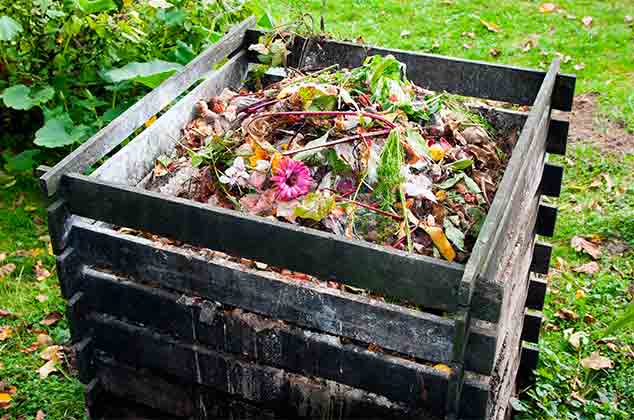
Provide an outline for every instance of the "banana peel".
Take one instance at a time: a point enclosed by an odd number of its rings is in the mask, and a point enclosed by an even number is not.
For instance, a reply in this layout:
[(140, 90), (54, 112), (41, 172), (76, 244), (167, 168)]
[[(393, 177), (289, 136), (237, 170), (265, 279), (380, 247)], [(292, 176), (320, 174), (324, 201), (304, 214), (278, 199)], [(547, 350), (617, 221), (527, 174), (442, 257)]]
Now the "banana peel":
[(432, 240), (434, 244), (441, 254), (445, 259), (451, 262), (455, 259), (456, 253), (443, 231), (442, 227), (429, 226), (422, 224), (419, 226), (429, 235)]

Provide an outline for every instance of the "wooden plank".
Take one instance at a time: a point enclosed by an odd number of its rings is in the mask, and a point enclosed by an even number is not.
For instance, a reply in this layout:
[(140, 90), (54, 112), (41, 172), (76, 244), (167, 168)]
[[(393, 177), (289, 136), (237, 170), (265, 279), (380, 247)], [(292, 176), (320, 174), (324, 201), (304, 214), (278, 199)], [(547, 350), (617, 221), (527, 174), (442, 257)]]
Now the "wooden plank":
[(546, 280), (538, 277), (534, 275), (531, 275), (529, 286), (527, 299), (526, 303), (526, 307), (531, 309), (540, 310), (540, 312), (543, 308), (548, 284)]
[(541, 312), (533, 310), (526, 309), (522, 331), (521, 339), (528, 342), (537, 344), (539, 340), (540, 331), (543, 320), (543, 316)]
[[(410, 406), (422, 406), (440, 414), (444, 408), (447, 374), (422, 364), (378, 352), (372, 352), (363, 347), (350, 343), (344, 344), (338, 337), (305, 330), (240, 310), (229, 310), (209, 301), (184, 295), (180, 296), (129, 281), (111, 274), (85, 268), (82, 276), (84, 281), (77, 285), (85, 296), (84, 306), (89, 306), (91, 311), (103, 313), (141, 325), (188, 342), (196, 341), (210, 349), (245, 356), (254, 361), (303, 375), (320, 377), (384, 396), (392, 400), (403, 402)], [(472, 408), (476, 415), (484, 413), (484, 406)], [(473, 395), (477, 395), (477, 391), (469, 390)]]
[(546, 243), (536, 242), (534, 246), (533, 253), (530, 270), (535, 273), (546, 275), (548, 274), (552, 252), (552, 247)]
[(125, 186), (121, 186), (75, 174), (64, 176), (62, 193), (72, 213), (177, 239), (196, 246), (203, 246), (327, 279), (339, 279), (347, 284), (433, 308), (450, 311), (455, 308), (455, 292), (462, 273), (462, 266), (430, 257), (415, 255), (362, 241), (352, 240), (313, 229), (244, 214), (236, 211), (214, 207), (187, 200)]
[(37, 178), (39, 178), (52, 169), (52, 167), (45, 165), (38, 165), (35, 169), (33, 173), (33, 175)]
[(188, 294), (194, 293), (199, 296), (309, 328), (340, 336), (346, 336), (358, 341), (373, 343), (391, 350), (425, 359), (447, 360), (450, 353), (449, 343), (453, 324), (451, 320), (352, 294), (310, 283), (290, 280), (271, 272), (260, 271), (218, 259), (210, 261), (180, 250), (157, 247), (151, 241), (84, 224), (77, 224), (73, 229), (71, 236), (83, 260), (97, 266), (103, 266), (145, 282), (156, 282), (167, 288)]
[(547, 152), (560, 155), (565, 155), (566, 153), (567, 144), (569, 128), (569, 120), (557, 115), (556, 116), (552, 116), (549, 131), (549, 135), (547, 145)]
[(129, 136), (146, 121), (169, 104), (213, 67), (217, 63), (241, 46), (245, 37), (245, 31), (255, 23), (255, 19), (251, 17), (233, 27), (215, 44), (211, 46), (181, 70), (165, 81), (157, 88), (153, 90), (87, 141), (81, 145), (40, 178), (41, 187), (47, 196), (51, 196), (55, 194), (62, 175), (74, 172), (82, 172), (105, 156)]
[(535, 227), (537, 234), (544, 236), (552, 237), (554, 234), (556, 222), (557, 214), (557, 207), (543, 203), (539, 206), (539, 211)]
[(555, 197), (559, 197), (561, 192), (562, 182), (564, 169), (563, 166), (547, 163), (544, 166), (543, 174), (541, 180), (539, 189), (541, 194), (546, 196)]
[(79, 380), (84, 384), (89, 384), (95, 377), (95, 370), (93, 354), (94, 354), (94, 341), (92, 337), (88, 336), (73, 345), (71, 351), (72, 351), (75, 367), (79, 373)]
[[(338, 336), (346, 336), (358, 341), (375, 344), (386, 349), (424, 359), (447, 360), (451, 348), (442, 349), (449, 345), (453, 328), (451, 320), (329, 288), (307, 282), (298, 282), (270, 272), (256, 270), (218, 259), (209, 260), (180, 249), (158, 246), (148, 240), (90, 225), (78, 224), (73, 227), (72, 238), (83, 261), (92, 265), (105, 267), (139, 281), (154, 284), (186, 294), (195, 294), (213, 301), (221, 302), (269, 317)], [(478, 372), (490, 372), (493, 361), (494, 332), (482, 326), (476, 329), (469, 343), (471, 351), (475, 356), (468, 368)]]
[(534, 372), (537, 368), (539, 359), (539, 349), (536, 344), (524, 342), (521, 347), (521, 357), (520, 366), (517, 375), (517, 386), (519, 390), (524, 389), (532, 385), (535, 380), (535, 376)]
[(182, 135), (182, 128), (195, 117), (195, 103), (204, 98), (210, 98), (221, 93), (224, 88), (236, 88), (240, 86), (246, 74), (248, 63), (245, 52), (240, 52), (228, 61), (219, 69), (210, 74), (206, 79), (172, 107), (147, 129), (140, 134), (113, 156), (94, 172), (92, 176), (115, 183), (131, 185), (137, 185), (153, 168), (158, 157), (164, 153), (170, 156)]
[(110, 317), (95, 314), (89, 318), (91, 325), (95, 330), (95, 347), (123, 363), (161, 373), (163, 377), (206, 386), (253, 403), (278, 410), (290, 409), (296, 417), (328, 418), (341, 411), (337, 418), (345, 418), (363, 415), (373, 417), (407, 415), (408, 411), (404, 406), (390, 401), (385, 398), (328, 380), (317, 380), (248, 361), (236, 356), (209, 350), (201, 346), (183, 344), (170, 338)]
[(51, 239), (51, 245), (54, 253), (57, 255), (61, 254), (66, 246), (66, 241), (71, 221), (71, 216), (64, 200), (58, 199), (49, 205), (47, 209), (47, 214), (49, 235)]
[[(436, 91), (445, 91), (461, 95), (503, 101), (525, 105), (533, 105), (546, 76), (545, 72), (522, 68), (428, 54), (410, 52), (394, 49), (379, 48), (362, 44), (321, 39), (306, 39), (296, 35), (293, 44), (290, 48), (289, 65), (296, 67), (324, 67), (337, 64), (345, 68), (359, 67), (368, 56), (390, 54), (407, 65), (407, 75), (410, 80), (421, 87)], [(554, 81), (553, 98), (553, 108), (565, 111), (571, 111), (575, 85), (575, 75), (558, 75)], [(249, 30), (245, 42), (247, 46), (256, 42), (263, 32), (255, 30)]]

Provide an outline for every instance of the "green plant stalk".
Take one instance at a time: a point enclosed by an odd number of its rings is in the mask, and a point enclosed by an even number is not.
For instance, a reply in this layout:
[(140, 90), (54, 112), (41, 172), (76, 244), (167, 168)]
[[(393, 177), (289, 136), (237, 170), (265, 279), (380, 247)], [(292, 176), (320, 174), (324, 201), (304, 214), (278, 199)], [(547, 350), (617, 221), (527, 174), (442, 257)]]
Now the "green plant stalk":
[(411, 235), (411, 231), (409, 227), (409, 219), (407, 213), (407, 205), (405, 195), (401, 184), (399, 187), (399, 193), (402, 207), (403, 211), (403, 217), (405, 224), (406, 235), (408, 252), (413, 252), (413, 245)]

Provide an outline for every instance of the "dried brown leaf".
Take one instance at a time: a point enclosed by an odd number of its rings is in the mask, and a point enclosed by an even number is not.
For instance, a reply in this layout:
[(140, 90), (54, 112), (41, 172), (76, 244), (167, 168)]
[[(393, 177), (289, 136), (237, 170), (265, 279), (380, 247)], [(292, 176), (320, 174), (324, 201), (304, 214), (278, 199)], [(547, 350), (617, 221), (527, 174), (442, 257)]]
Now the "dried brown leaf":
[(51, 274), (44, 266), (41, 260), (38, 260), (35, 266), (34, 265), (34, 269), (36, 276), (37, 281), (42, 281), (51, 276)]
[(3, 252), (1, 253), (0, 254), (0, 262), (4, 261), (6, 259), (7, 255), (7, 254)]
[(491, 48), (489, 51), (489, 52), (492, 57), (496, 57), (500, 56), (501, 52), (499, 49), (495, 48)]
[(581, 340), (585, 337), (587, 337), (587, 333), (581, 331), (577, 331), (569, 336), (568, 341), (575, 349), (579, 349), (581, 344)]
[(50, 326), (54, 324), (60, 320), (64, 316), (59, 312), (55, 311), (50, 313), (41, 321), (40, 320), (40, 324), (48, 326)]
[(1, 327), (0, 328), (0, 341), (4, 341), (6, 340), (13, 335), (13, 331), (11, 327), (9, 326), (3, 326)]
[(4, 278), (10, 274), (17, 268), (15, 264), (13, 263), (9, 263), (0, 267), (0, 279)]
[(8, 310), (2, 309), (0, 309), (0, 318), (8, 317), (12, 317), (14, 316), (12, 312)]
[(589, 357), (585, 358), (580, 361), (582, 367), (586, 369), (600, 370), (601, 369), (609, 369), (613, 367), (612, 361), (608, 358), (600, 355), (599, 351), (594, 351)]
[(583, 70), (585, 68), (585, 64), (584, 63), (574, 64), (574, 69), (578, 71)]
[(557, 8), (557, 6), (553, 3), (544, 3), (539, 6), (539, 11), (542, 13), (550, 13), (556, 10)]
[(489, 22), (483, 19), (480, 19), (480, 21), (489, 31), (497, 33), (501, 32), (501, 28), (495, 23), (493, 22)]
[(634, 16), (626, 15), (624, 18), (624, 22), (630, 24), (630, 23), (634, 23)]
[(36, 414), (35, 420), (44, 420), (46, 416), (46, 415), (43, 410), (38, 410)]
[(45, 295), (41, 294), (39, 295), (38, 295), (34, 298), (39, 302), (44, 302), (48, 300), (49, 299), (48, 295)]
[(587, 263), (575, 268), (574, 267), (574, 271), (579, 273), (594, 274), (600, 271), (600, 267), (598, 263), (596, 261), (592, 261), (592, 262)]
[(44, 365), (40, 367), (37, 371), (39, 375), (40, 379), (44, 379), (48, 377), (51, 373), (57, 371), (56, 362), (53, 360), (48, 360)]
[(601, 251), (600, 246), (594, 243), (589, 241), (582, 237), (578, 236), (575, 236), (571, 239), (570, 246), (578, 252), (584, 252), (591, 256), (592, 258), (597, 259), (601, 256)]
[(563, 308), (556, 311), (555, 316), (562, 319), (569, 320), (578, 320), (579, 316), (573, 311), (565, 308)]

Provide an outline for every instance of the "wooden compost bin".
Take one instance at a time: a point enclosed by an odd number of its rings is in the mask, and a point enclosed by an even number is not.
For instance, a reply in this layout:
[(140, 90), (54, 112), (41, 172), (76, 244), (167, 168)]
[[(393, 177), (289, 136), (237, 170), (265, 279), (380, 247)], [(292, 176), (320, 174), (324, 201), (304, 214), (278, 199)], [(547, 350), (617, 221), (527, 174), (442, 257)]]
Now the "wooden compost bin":
[[(431, 418), (500, 419), (510, 415), (509, 403), (519, 386), (525, 386), (537, 362), (537, 343), (546, 284), (532, 273), (547, 273), (551, 247), (535, 241), (537, 235), (552, 236), (557, 209), (542, 203), (542, 196), (558, 196), (563, 168), (546, 163), (546, 153), (565, 153), (568, 121), (551, 116), (551, 110), (571, 111), (575, 77), (558, 74), (558, 61), (546, 72), (326, 40), (307, 40), (297, 36), (290, 48), (290, 67), (360, 66), (367, 55), (392, 54), (407, 65), (408, 79), (426, 89), (531, 106), (529, 113), (480, 107), (498, 129), (519, 129), (518, 140), (467, 265), (462, 265), (400, 251), (144, 190), (141, 186), (157, 157), (173, 150), (182, 127), (192, 118), (194, 102), (219, 94), (224, 87), (239, 87), (253, 59), (246, 48), (260, 36), (251, 18), (235, 27), (220, 40), (41, 177), (43, 191), (54, 200), (49, 211), (49, 222), (63, 295), (68, 299), (68, 315), (80, 378), (86, 385), (87, 405), (91, 418), (120, 418), (142, 408), (142, 418)], [(400, 298), (427, 309), (420, 311), (256, 270), (224, 260), (208, 259), (116, 230), (112, 226), (127, 227), (327, 279), (334, 278), (349, 285)], [(110, 153), (147, 121), (199, 81), (203, 80), (117, 153)], [(84, 172), (109, 154), (113, 155), (88, 177)], [(228, 55), (229, 59), (218, 70), (209, 70)], [(384, 351), (368, 351), (370, 343)], [(444, 363), (451, 370), (432, 367)]]

